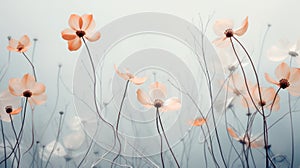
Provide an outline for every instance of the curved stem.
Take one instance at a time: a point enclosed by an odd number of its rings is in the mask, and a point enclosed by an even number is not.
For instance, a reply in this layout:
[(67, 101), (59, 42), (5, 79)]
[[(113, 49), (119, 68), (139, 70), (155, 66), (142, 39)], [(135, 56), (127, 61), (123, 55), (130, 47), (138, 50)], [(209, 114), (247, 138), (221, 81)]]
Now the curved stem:
[[(1, 126), (2, 136), (4, 148), (4, 157), (6, 158), (7, 155), (6, 150), (6, 146), (4, 132), (3, 123), (1, 119), (0, 120)], [(7, 161), (6, 160), (8, 159), (5, 159), (5, 167), (7, 167)]]
[(158, 133), (160, 137), (160, 156), (162, 164), (162, 167), (165, 168), (163, 156), (163, 147), (162, 144), (163, 146), (162, 141), (162, 136), (160, 132), (158, 118), (159, 114), (159, 110), (160, 109), (156, 108), (156, 126)]
[(30, 65), (31, 65), (33, 72), (35, 80), (36, 82), (37, 80), (37, 78), (35, 68), (33, 64), (24, 52), (22, 52), (22, 53)]

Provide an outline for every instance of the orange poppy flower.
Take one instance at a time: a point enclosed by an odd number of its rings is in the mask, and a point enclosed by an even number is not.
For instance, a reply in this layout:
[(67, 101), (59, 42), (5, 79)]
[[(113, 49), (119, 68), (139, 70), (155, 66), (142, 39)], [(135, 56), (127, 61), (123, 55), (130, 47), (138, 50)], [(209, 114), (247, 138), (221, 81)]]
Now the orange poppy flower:
[(63, 39), (68, 41), (68, 48), (70, 51), (74, 51), (78, 50), (81, 46), (82, 45), (81, 38), (85, 38), (89, 41), (92, 42), (96, 41), (101, 38), (100, 37), (100, 32), (92, 32), (95, 27), (95, 22), (93, 19), (93, 15), (91, 14), (85, 14), (81, 16), (80, 16), (76, 14), (72, 14), (69, 19), (69, 24), (70, 28), (64, 29), (61, 33)]
[(135, 76), (128, 71), (128, 69), (126, 69), (126, 73), (123, 73), (119, 71), (116, 65), (114, 65), (114, 68), (118, 76), (119, 76), (125, 80), (128, 80), (137, 85), (139, 85), (143, 84), (146, 80), (147, 78), (145, 77), (139, 78)]
[(22, 107), (20, 105), (20, 99), (17, 97), (10, 94), (8, 90), (6, 90), (0, 94), (0, 110), (1, 108), (0, 115), (0, 119), (3, 121), (10, 122), (10, 119), (9, 114), (11, 115), (15, 115), (20, 113), (22, 109)]
[(33, 76), (29, 74), (25, 74), (22, 79), (17, 78), (13, 78), (9, 80), (9, 90), (11, 94), (15, 96), (19, 96), (28, 98), (30, 105), (38, 105), (42, 104), (46, 101), (46, 97), (45, 90), (46, 89), (44, 84), (36, 82), (34, 77)]
[(10, 38), (9, 43), (9, 45), (7, 47), (8, 50), (11, 51), (22, 52), (26, 52), (29, 48), (31, 44), (29, 37), (26, 35), (24, 35), (24, 37), (23, 35), (19, 41), (12, 38)]
[[(229, 134), (231, 137), (239, 142), (248, 146), (249, 146), (249, 143), (251, 148), (260, 148), (264, 147), (264, 141), (262, 137), (258, 137), (250, 136), (249, 138), (249, 135), (238, 136), (236, 132), (231, 128), (227, 128), (227, 130)], [(250, 142), (249, 140), (250, 138)]]
[(149, 108), (156, 107), (154, 108), (159, 108), (160, 112), (173, 111), (177, 110), (181, 108), (181, 104), (180, 100), (176, 97), (173, 97), (166, 100), (166, 88), (163, 84), (158, 82), (154, 82), (154, 83), (150, 85), (149, 94), (147, 94), (140, 89), (137, 90), (137, 98), (138, 100), (144, 107)]
[(229, 45), (231, 43), (227, 39), (235, 35), (240, 36), (241, 36), (247, 31), (248, 27), (248, 17), (246, 17), (243, 22), (241, 26), (241, 27), (236, 30), (233, 30), (234, 25), (232, 20), (228, 19), (224, 19), (218, 20), (216, 21), (213, 27), (214, 31), (219, 37), (212, 42), (218, 47), (225, 47)]
[(196, 118), (196, 119), (189, 122), (190, 125), (193, 126), (202, 126), (206, 121), (206, 119), (201, 117), (200, 117)]
[(282, 62), (284, 63), (279, 64), (275, 70), (275, 74), (278, 80), (280, 81), (277, 81), (270, 77), (268, 73), (265, 73), (265, 77), (267, 81), (278, 86), (279, 87), (283, 89), (287, 89), (290, 94), (294, 96), (299, 96), (300, 94), (300, 69), (298, 68), (293, 68), (289, 67), (286, 63)]

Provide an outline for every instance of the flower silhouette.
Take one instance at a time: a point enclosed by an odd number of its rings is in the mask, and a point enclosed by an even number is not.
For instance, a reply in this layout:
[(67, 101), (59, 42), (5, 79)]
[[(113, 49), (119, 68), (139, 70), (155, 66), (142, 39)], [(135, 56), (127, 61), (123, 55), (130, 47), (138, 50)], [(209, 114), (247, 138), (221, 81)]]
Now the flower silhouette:
[(29, 37), (27, 35), (23, 35), (25, 36), (22, 36), (20, 40), (16, 40), (12, 38), (10, 38), (9, 42), (9, 46), (8, 44), (7, 48), (9, 51), (21, 52), (19, 53), (26, 52), (28, 50), (31, 44)]
[(93, 15), (91, 14), (85, 14), (81, 16), (80, 16), (76, 14), (72, 14), (69, 19), (69, 24), (70, 28), (64, 29), (61, 33), (63, 39), (68, 41), (68, 48), (70, 51), (74, 51), (78, 50), (81, 46), (82, 45), (81, 38), (85, 38), (89, 41), (92, 42), (96, 41), (101, 38), (100, 37), (100, 32), (92, 32), (95, 27), (95, 22), (93, 19)]
[(291, 57), (295, 58), (295, 59), (300, 65), (300, 57), (299, 59), (300, 51), (300, 38), (295, 45), (291, 43), (287, 40), (286, 40), (283, 39), (279, 41), (278, 44), (273, 46), (269, 49), (267, 53), (267, 57), (272, 61), (282, 61), (285, 59), (290, 56)]
[[(248, 137), (250, 136), (248, 134), (240, 136), (237, 135), (237, 134), (232, 128), (228, 127), (227, 130), (230, 136), (234, 139), (243, 144), (244, 144), (249, 147), (250, 146), (252, 148), (260, 148), (264, 147), (264, 141), (262, 137), (256, 137), (252, 136)], [(250, 142), (249, 140), (250, 139)]]
[(126, 73), (123, 73), (119, 71), (116, 65), (114, 65), (114, 68), (118, 76), (119, 76), (125, 80), (128, 80), (137, 85), (139, 85), (143, 84), (146, 80), (147, 78), (145, 77), (139, 78), (130, 73), (126, 68)]
[(216, 21), (213, 27), (214, 31), (219, 37), (212, 42), (218, 47), (225, 47), (229, 45), (230, 43), (227, 39), (235, 35), (240, 36), (241, 36), (247, 31), (248, 27), (248, 17), (246, 17), (243, 22), (241, 26), (241, 27), (236, 30), (233, 30), (234, 25), (232, 20), (228, 19), (224, 19), (218, 20)]
[(271, 83), (276, 85), (282, 89), (287, 89), (290, 94), (294, 96), (299, 96), (300, 94), (300, 69), (298, 68), (293, 68), (289, 67), (286, 63), (282, 62), (284, 63), (279, 64), (276, 69), (275, 72), (276, 78), (277, 76), (278, 81), (277, 81), (270, 77), (268, 73), (265, 73), (265, 77), (267, 81)]
[(25, 74), (22, 79), (17, 78), (13, 78), (9, 80), (9, 90), (11, 94), (15, 96), (19, 96), (28, 98), (28, 100), (31, 106), (43, 104), (46, 100), (46, 96), (45, 92), (46, 88), (44, 84), (36, 82), (34, 77), (33, 76), (29, 74)]
[(137, 90), (137, 98), (140, 103), (145, 107), (148, 108), (152, 108), (154, 107), (159, 109), (161, 111), (159, 112), (173, 111), (177, 110), (181, 108), (181, 104), (180, 100), (176, 97), (172, 97), (166, 100), (165, 101), (166, 97), (167, 94), (165, 85), (162, 85), (164, 84), (157, 82), (155, 82), (151, 84), (149, 88), (149, 94), (147, 94), (140, 89)]

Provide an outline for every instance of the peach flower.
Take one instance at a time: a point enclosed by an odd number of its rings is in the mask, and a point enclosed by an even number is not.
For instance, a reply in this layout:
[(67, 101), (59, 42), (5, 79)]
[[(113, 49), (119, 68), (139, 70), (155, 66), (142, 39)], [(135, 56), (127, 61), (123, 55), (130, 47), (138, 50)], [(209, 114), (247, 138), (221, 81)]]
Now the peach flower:
[(114, 68), (118, 76), (119, 76), (125, 80), (128, 80), (137, 85), (139, 85), (143, 84), (146, 80), (147, 78), (145, 77), (139, 78), (130, 73), (126, 68), (126, 73), (123, 73), (119, 71), (116, 65), (114, 65)]
[(9, 45), (7, 47), (8, 50), (11, 51), (22, 52), (26, 52), (29, 48), (31, 44), (29, 37), (26, 35), (24, 35), (24, 37), (23, 35), (19, 41), (12, 38), (10, 38), (9, 43)]

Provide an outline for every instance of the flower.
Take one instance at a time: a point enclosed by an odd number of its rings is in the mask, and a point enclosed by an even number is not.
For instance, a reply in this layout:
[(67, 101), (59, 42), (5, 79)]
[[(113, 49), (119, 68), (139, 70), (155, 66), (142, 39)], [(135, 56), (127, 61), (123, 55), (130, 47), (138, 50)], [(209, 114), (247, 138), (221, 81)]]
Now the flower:
[(172, 97), (166, 100), (165, 99), (167, 94), (166, 93), (166, 88), (164, 84), (157, 82), (155, 82), (151, 84), (149, 88), (149, 95), (144, 92), (140, 89), (137, 90), (137, 98), (140, 103), (145, 107), (147, 108), (151, 108), (154, 107), (159, 109), (161, 111), (159, 112), (173, 111), (177, 110), (181, 108), (181, 104), (180, 100), (176, 97)]
[(282, 61), (288, 57), (290, 56), (293, 58), (300, 64), (300, 57), (299, 59), (300, 51), (300, 39), (298, 40), (296, 44), (292, 44), (287, 40), (283, 40), (283, 39), (279, 41), (277, 45), (272, 46), (267, 52), (267, 57), (272, 61)]
[(218, 47), (225, 47), (229, 45), (231, 43), (226, 39), (230, 38), (235, 35), (240, 36), (241, 36), (247, 31), (248, 27), (248, 17), (246, 17), (243, 22), (241, 27), (239, 29), (235, 30), (233, 30), (234, 25), (232, 20), (228, 19), (225, 19), (217, 20), (214, 25), (213, 28), (215, 32), (219, 37), (212, 42)]
[(81, 43), (81, 38), (85, 38), (89, 41), (92, 42), (96, 41), (101, 38), (100, 37), (100, 32), (95, 32), (94, 34), (93, 30), (95, 27), (95, 22), (93, 19), (93, 15), (91, 14), (85, 14), (81, 16), (80, 16), (76, 14), (72, 14), (69, 19), (69, 24), (70, 28), (64, 29), (61, 33), (63, 39), (68, 41), (68, 48), (70, 51), (74, 51), (78, 50), (81, 46), (82, 42)]
[(250, 145), (251, 148), (260, 148), (264, 147), (264, 141), (262, 137), (258, 137), (250, 136), (250, 138), (248, 134), (242, 136), (238, 136), (237, 134), (232, 128), (228, 127), (227, 130), (229, 134), (231, 137), (239, 142), (248, 146)]
[(284, 63), (279, 64), (275, 70), (275, 74), (278, 80), (279, 81), (277, 81), (270, 77), (268, 73), (265, 73), (265, 77), (267, 81), (278, 86), (279, 87), (283, 89), (287, 89), (290, 94), (294, 96), (299, 96), (300, 94), (300, 69), (298, 68), (293, 68), (289, 67), (286, 63), (282, 62)]
[(3, 121), (10, 122), (11, 119), (10, 118), (9, 114), (11, 115), (15, 115), (20, 113), (22, 109), (22, 107), (20, 105), (20, 99), (17, 97), (10, 94), (8, 90), (6, 90), (0, 94), (0, 110), (1, 108), (0, 115), (0, 119)]
[[(251, 95), (255, 104), (256, 104), (256, 107), (264, 107), (268, 109), (272, 109), (274, 111), (278, 111), (280, 107), (279, 103), (280, 99), (280, 98), (278, 94), (276, 96), (276, 92), (274, 88), (270, 87), (266, 88), (267, 87), (260, 87), (261, 96), (261, 100), (260, 98), (258, 90), (258, 86), (257, 84), (251, 88)], [(251, 100), (250, 101), (250, 97), (248, 97), (247, 104), (244, 100), (243, 105), (246, 107), (252, 107), (254, 106)], [(274, 102), (275, 95), (276, 97), (275, 101)]]
[(143, 84), (146, 80), (147, 79), (146, 77), (140, 78), (137, 77), (132, 74), (126, 69), (126, 73), (121, 73), (118, 69), (116, 65), (114, 65), (114, 68), (118, 76), (119, 76), (125, 80), (128, 80), (137, 85), (139, 85)]
[(26, 52), (29, 48), (31, 44), (29, 37), (26, 35), (24, 35), (24, 37), (23, 35), (19, 41), (12, 38), (9, 41), (9, 45), (7, 47), (8, 50), (11, 51), (22, 52)]
[(13, 78), (9, 80), (9, 90), (11, 94), (15, 96), (19, 96), (28, 98), (29, 103), (33, 106), (34, 105), (38, 105), (42, 104), (46, 101), (46, 97), (45, 90), (46, 89), (44, 84), (36, 82), (34, 77), (33, 76), (29, 74), (25, 74), (22, 79), (17, 78)]
[(192, 126), (202, 126), (206, 121), (206, 119), (201, 117), (196, 118), (195, 120), (189, 121), (189, 124)]

